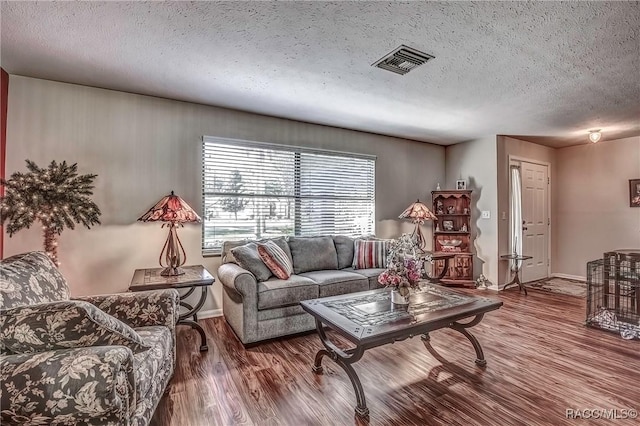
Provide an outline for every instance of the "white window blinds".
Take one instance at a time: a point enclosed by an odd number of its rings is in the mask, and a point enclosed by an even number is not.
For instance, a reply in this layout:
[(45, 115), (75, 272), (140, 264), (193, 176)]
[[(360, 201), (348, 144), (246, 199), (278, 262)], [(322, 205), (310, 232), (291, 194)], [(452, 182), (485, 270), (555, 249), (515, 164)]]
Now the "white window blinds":
[(324, 235), (335, 234), (356, 236), (373, 233), (375, 205), (375, 157), (278, 145), (228, 140), (206, 136), (203, 140), (203, 253), (218, 253), (224, 240), (260, 239), (286, 235)]

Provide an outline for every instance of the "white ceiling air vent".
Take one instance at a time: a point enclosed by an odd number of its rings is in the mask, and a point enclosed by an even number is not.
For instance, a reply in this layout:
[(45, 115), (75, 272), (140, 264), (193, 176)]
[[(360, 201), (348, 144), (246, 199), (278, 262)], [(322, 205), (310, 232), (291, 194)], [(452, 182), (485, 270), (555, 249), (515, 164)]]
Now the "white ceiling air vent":
[(402, 45), (371, 65), (373, 66), (403, 75), (415, 68), (425, 63), (429, 60), (435, 58), (435, 57), (404, 45)]

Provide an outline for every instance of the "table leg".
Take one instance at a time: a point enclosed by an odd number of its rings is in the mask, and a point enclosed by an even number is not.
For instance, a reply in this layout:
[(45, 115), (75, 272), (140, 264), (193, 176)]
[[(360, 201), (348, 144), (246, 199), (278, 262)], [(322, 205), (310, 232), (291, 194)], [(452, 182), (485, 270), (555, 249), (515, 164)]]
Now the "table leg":
[(444, 258), (444, 266), (442, 270), (438, 275), (439, 276), (433, 277), (429, 276), (425, 268), (425, 277), (432, 283), (440, 283), (442, 279), (443, 279), (447, 272), (449, 267), (449, 260), (450, 258), (446, 257), (448, 258)]
[(321, 364), (324, 356), (328, 356), (330, 358), (347, 373), (355, 392), (357, 404), (355, 408), (355, 415), (362, 418), (367, 418), (369, 415), (369, 410), (366, 405), (364, 390), (357, 374), (351, 365), (359, 360), (362, 356), (364, 352), (363, 348), (359, 346), (348, 351), (344, 351), (333, 344), (327, 337), (324, 331), (321, 321), (316, 318), (316, 325), (319, 337), (325, 348), (320, 350), (316, 354), (312, 371), (317, 374), (322, 374), (323, 368)]
[(520, 272), (520, 268), (519, 270), (514, 271), (514, 276), (512, 280), (508, 283), (503, 286), (504, 291), (507, 287), (515, 284), (519, 286), (519, 291), (523, 291), (523, 289), (526, 297), (527, 293), (527, 292), (526, 288), (520, 280), (519, 276)]
[(471, 321), (467, 323), (462, 323), (454, 322), (448, 327), (459, 332), (465, 336), (472, 344), (476, 353), (476, 358), (475, 362), (478, 366), (482, 367), (486, 366), (486, 362), (482, 348), (479, 342), (476, 337), (465, 329), (470, 328), (478, 324), (483, 318), (484, 314), (479, 314)]
[[(206, 335), (202, 327), (196, 322), (192, 320), (188, 320), (187, 318), (192, 317), (197, 320), (197, 313), (203, 306), (207, 296), (207, 287), (203, 286), (202, 287), (200, 298), (197, 304), (193, 307), (183, 302), (180, 303), (181, 305), (191, 309), (187, 312), (179, 316), (177, 324), (180, 325), (187, 325), (194, 329), (196, 329), (200, 335), (201, 340), (200, 351), (203, 352), (208, 350), (208, 346), (206, 340)], [(187, 294), (188, 295), (192, 293), (190, 290)]]

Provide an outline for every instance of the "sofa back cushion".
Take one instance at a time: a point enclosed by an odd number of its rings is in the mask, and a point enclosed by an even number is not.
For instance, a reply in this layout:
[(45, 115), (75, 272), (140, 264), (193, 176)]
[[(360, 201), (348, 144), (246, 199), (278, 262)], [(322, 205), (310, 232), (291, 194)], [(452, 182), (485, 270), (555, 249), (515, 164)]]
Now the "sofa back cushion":
[(66, 300), (19, 307), (1, 311), (0, 320), (0, 335), (3, 348), (17, 354), (40, 352), (53, 350), (95, 346), (107, 346), (118, 345), (130, 347), (135, 354), (148, 349), (141, 337), (132, 328), (115, 318), (107, 314), (89, 302), (73, 300)]
[(386, 256), (389, 242), (386, 240), (366, 240), (358, 239), (354, 241), (353, 269), (386, 268)]
[(290, 237), (289, 241), (289, 245), (293, 259), (294, 273), (299, 274), (304, 272), (322, 270), (338, 269), (338, 258), (333, 239), (329, 236), (321, 237)]
[(12, 256), (0, 261), (0, 306), (4, 309), (70, 299), (67, 282), (47, 254), (43, 252), (30, 252)]
[(338, 269), (342, 269), (347, 268), (352, 266), (354, 253), (354, 238), (346, 236), (340, 236), (338, 235), (333, 237), (334, 242), (337, 254), (338, 265)]

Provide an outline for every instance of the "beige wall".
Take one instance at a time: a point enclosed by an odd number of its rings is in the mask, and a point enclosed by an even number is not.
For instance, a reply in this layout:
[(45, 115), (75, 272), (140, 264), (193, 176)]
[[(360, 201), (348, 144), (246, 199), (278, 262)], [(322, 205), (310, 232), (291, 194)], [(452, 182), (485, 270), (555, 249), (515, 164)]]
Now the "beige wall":
[[(535, 162), (548, 163), (550, 167), (550, 176), (551, 180), (550, 191), (551, 200), (550, 204), (551, 212), (551, 253), (552, 271), (554, 271), (554, 259), (556, 251), (556, 237), (554, 233), (557, 226), (556, 216), (554, 210), (556, 203), (556, 178), (557, 170), (555, 149), (505, 136), (497, 136), (497, 178), (498, 210), (498, 251), (499, 255), (510, 253), (509, 242), (509, 184), (510, 180), (509, 173), (509, 157), (529, 160)], [(508, 269), (508, 262), (500, 261), (498, 267), (499, 285), (505, 284), (511, 278)]]
[[(476, 257), (474, 259), (474, 279), (482, 273), (491, 283), (491, 287), (495, 288), (498, 278), (497, 265), (498, 261), (497, 234), (497, 197), (496, 174), (496, 136), (491, 136), (485, 138), (449, 146), (446, 149), (446, 188), (455, 188), (455, 181), (459, 179), (467, 179), (467, 188), (473, 190), (472, 197), (472, 223), (471, 230), (474, 243)], [(491, 215), (490, 219), (481, 219), (482, 210), (489, 211)]]
[(612, 141), (603, 141), (596, 144), (588, 144), (558, 149), (556, 153), (557, 164), (556, 183), (558, 195), (555, 208), (556, 224), (555, 231), (557, 246), (552, 262), (554, 272), (583, 277), (586, 275), (586, 265), (588, 261), (601, 258), (605, 251), (623, 248), (633, 248), (640, 249), (640, 208), (630, 208), (629, 203), (629, 179), (640, 179), (640, 136)]
[[(164, 195), (173, 190), (200, 212), (201, 208), (201, 136), (205, 135), (288, 144), (377, 155), (376, 192), (376, 229), (379, 236), (390, 237), (412, 230), (410, 223), (398, 220), (397, 216), (416, 198), (427, 199), (437, 182), (444, 182), (445, 149), (441, 146), (218, 108), (145, 96), (16, 76), (12, 75), (9, 95), (11, 107), (8, 114), (7, 143), (7, 175), (24, 168), (26, 158), (44, 166), (53, 159), (78, 163), (80, 173), (98, 173), (94, 199), (102, 210), (102, 225), (89, 230), (78, 228), (64, 231), (59, 242), (61, 267), (74, 295), (109, 293), (127, 290), (134, 268), (156, 267), (159, 253), (167, 232), (157, 224), (136, 223), (136, 219)], [(190, 263), (202, 263), (214, 273), (219, 265), (219, 257), (202, 258), (200, 246), (201, 227), (187, 224), (180, 232)], [(6, 239), (5, 256), (42, 247), (40, 232), (37, 226)], [(204, 310), (221, 308), (221, 287), (216, 283)], [(429, 239), (432, 227), (425, 226)]]

